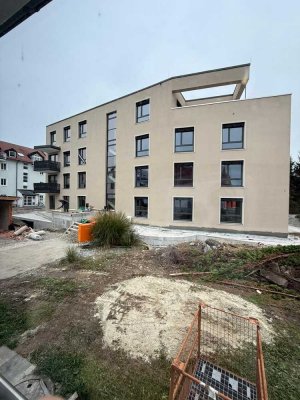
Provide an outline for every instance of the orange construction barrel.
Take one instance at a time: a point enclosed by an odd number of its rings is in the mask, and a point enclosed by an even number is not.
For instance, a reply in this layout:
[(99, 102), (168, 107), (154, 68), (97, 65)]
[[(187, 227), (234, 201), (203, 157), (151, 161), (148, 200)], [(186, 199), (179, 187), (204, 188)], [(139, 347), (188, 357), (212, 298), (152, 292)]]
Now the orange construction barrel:
[(83, 242), (88, 242), (92, 241), (91, 229), (94, 224), (94, 222), (90, 222), (92, 223), (82, 223), (78, 225), (78, 242), (82, 243)]

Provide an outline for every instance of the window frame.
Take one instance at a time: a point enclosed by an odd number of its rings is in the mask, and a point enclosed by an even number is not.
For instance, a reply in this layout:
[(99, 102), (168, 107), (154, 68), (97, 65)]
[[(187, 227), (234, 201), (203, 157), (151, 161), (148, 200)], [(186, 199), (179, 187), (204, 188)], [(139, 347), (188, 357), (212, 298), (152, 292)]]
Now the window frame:
[[(56, 143), (56, 130), (52, 131), (49, 133), (50, 139), (50, 145), (55, 145)], [(54, 141), (53, 139), (54, 137)]]
[[(78, 148), (77, 156), (78, 158), (78, 165), (86, 165), (87, 161), (87, 147), (81, 147), (83, 148)], [(80, 150), (85, 150), (85, 160), (80, 154)]]
[[(81, 138), (86, 138), (87, 136), (87, 120), (83, 120), (83, 121), (78, 122), (78, 137)], [(81, 127), (85, 125), (86, 126), (86, 130), (85, 132), (81, 132)]]
[[(172, 218), (173, 222), (182, 222), (180, 221), (189, 222), (193, 222), (194, 218), (194, 197), (192, 196), (173, 196), (172, 198), (173, 202), (172, 207)], [(175, 200), (179, 199), (177, 200), (187, 199), (191, 199), (192, 201), (192, 208), (191, 219), (175, 219)]]
[(7, 186), (7, 178), (1, 178), (0, 181), (0, 186)]
[[(194, 186), (194, 163), (193, 161), (190, 161), (186, 162), (174, 162), (173, 171), (173, 185), (174, 187), (178, 187), (193, 188)], [(186, 164), (191, 164), (192, 166), (192, 176), (191, 185), (184, 185), (176, 184), (176, 180), (175, 169), (177, 165), (183, 165)], [(179, 178), (179, 180), (183, 181), (183, 178)]]
[[(64, 173), (63, 176), (63, 188), (66, 189), (70, 189), (70, 173)], [(68, 186), (66, 183), (67, 177), (68, 179)]]
[[(221, 149), (222, 151), (233, 150), (244, 150), (245, 148), (245, 140), (246, 134), (245, 136), (246, 128), (246, 121), (241, 121), (237, 122), (221, 123)], [(223, 130), (225, 125), (227, 129), (228, 128), (231, 128), (238, 127), (238, 125), (243, 125), (242, 138), (242, 147), (236, 147), (224, 148), (223, 145), (225, 143), (241, 143), (238, 141), (233, 141), (223, 142)], [(228, 132), (228, 137), (229, 139), (230, 132)]]
[[(66, 167), (70, 167), (71, 163), (71, 152), (69, 151), (64, 151), (63, 154), (63, 166)], [(69, 163), (67, 163), (65, 162), (65, 158), (68, 153), (69, 161)]]
[(7, 163), (6, 162), (2, 162), (0, 163), (1, 165), (0, 170), (3, 171), (7, 171)]
[[(234, 225), (244, 225), (244, 197), (220, 197), (219, 200), (219, 223), (229, 225), (227, 224)], [(222, 221), (222, 201), (240, 201), (242, 202), (241, 209), (241, 222), (231, 221)]]
[[(65, 143), (68, 142), (70, 142), (71, 138), (71, 127), (70, 125), (63, 128), (64, 137), (63, 138)], [(68, 132), (68, 137), (67, 135)]]
[[(189, 126), (191, 127), (180, 127), (174, 128), (174, 153), (190, 153), (195, 152), (195, 127), (193, 126)], [(182, 133), (184, 133), (185, 132), (193, 132), (193, 140), (192, 145), (183, 145), (182, 142)], [(180, 138), (181, 136), (181, 144), (177, 146), (176, 143), (176, 137), (177, 133), (181, 133)], [(177, 150), (177, 147), (184, 147), (184, 146), (188, 147), (191, 146), (194, 148), (191, 150)]]
[[(245, 163), (244, 160), (221, 160), (220, 180), (221, 186), (221, 187), (230, 188), (236, 188), (245, 187), (244, 176), (245, 166), (244, 168)], [(241, 164), (241, 185), (224, 185), (222, 181), (223, 166), (223, 162), (224, 163), (231, 164), (229, 163), (236, 164)], [(233, 180), (237, 180), (239, 178), (233, 178)], [(231, 178), (230, 180), (232, 180)]]
[[(142, 165), (140, 166), (135, 166), (134, 174), (135, 172), (134, 181), (134, 187), (137, 188), (148, 188), (149, 186), (149, 165)], [(137, 185), (137, 171), (140, 169), (144, 169), (142, 168), (147, 169), (147, 185), (143, 186), (144, 185)]]
[(23, 183), (28, 183), (28, 172), (23, 172)]
[[(136, 124), (149, 121), (150, 119), (150, 98), (146, 98), (146, 99), (136, 102), (135, 113), (135, 122)], [(141, 114), (141, 116), (138, 115), (138, 111), (140, 106), (141, 108), (141, 113), (143, 110), (143, 106), (148, 104), (149, 112), (148, 114)], [(149, 117), (146, 119), (144, 119), (145, 117)], [(142, 118), (144, 120), (138, 120)]]
[(86, 200), (86, 196), (82, 196), (81, 194), (81, 196), (77, 196), (77, 207), (78, 209), (83, 207), (79, 205), (79, 198), (84, 198), (84, 210), (86, 208), (86, 204), (87, 204)]
[[(147, 196), (134, 196), (134, 218), (141, 218), (148, 219), (149, 217), (149, 197)], [(136, 207), (136, 200), (138, 200), (139, 199), (147, 199), (147, 214), (146, 216), (142, 215), (136, 215), (137, 208)]]
[[(78, 171), (77, 178), (77, 183), (78, 189), (86, 189), (86, 171)], [(84, 186), (81, 186), (80, 183), (80, 176), (84, 176), (85, 177), (84, 182)]]
[[(148, 157), (150, 154), (150, 135), (148, 134), (144, 134), (140, 135), (136, 135), (135, 138), (135, 157), (137, 158), (144, 157)], [(138, 150), (138, 145), (137, 147), (138, 140), (146, 139), (147, 138), (148, 140), (148, 150), (147, 148), (148, 153), (143, 155), (138, 155), (139, 152), (142, 152), (147, 150)]]

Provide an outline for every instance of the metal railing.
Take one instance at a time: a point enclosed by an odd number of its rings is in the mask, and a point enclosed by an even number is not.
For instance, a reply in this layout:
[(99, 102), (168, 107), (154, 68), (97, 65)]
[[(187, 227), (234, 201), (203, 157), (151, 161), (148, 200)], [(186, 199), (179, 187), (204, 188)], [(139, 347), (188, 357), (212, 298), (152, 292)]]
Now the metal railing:
[(42, 160), (44, 161), (34, 161), (34, 171), (44, 171), (59, 172), (60, 170), (60, 162), (47, 160)]
[(40, 182), (42, 183), (34, 183), (34, 191), (38, 193), (59, 193), (60, 191), (60, 184), (56, 183), (46, 183)]

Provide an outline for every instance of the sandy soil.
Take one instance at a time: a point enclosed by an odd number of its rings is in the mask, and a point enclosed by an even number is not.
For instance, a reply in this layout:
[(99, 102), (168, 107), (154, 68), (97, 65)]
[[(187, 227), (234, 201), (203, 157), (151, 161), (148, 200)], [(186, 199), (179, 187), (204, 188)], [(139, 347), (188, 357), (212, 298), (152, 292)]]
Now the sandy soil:
[[(112, 349), (123, 349), (133, 357), (140, 357), (146, 360), (157, 357), (163, 352), (170, 358), (175, 356), (195, 313), (200, 302), (244, 316), (258, 318), (262, 327), (262, 334), (265, 341), (271, 342), (273, 334), (271, 323), (260, 308), (236, 295), (220, 290), (213, 289), (205, 286), (201, 286), (182, 280), (172, 280), (161, 277), (147, 276), (129, 279), (112, 286), (109, 290), (97, 298), (96, 303), (98, 311), (96, 315), (100, 320), (102, 326), (104, 343)], [(226, 328), (220, 324), (220, 332)]]

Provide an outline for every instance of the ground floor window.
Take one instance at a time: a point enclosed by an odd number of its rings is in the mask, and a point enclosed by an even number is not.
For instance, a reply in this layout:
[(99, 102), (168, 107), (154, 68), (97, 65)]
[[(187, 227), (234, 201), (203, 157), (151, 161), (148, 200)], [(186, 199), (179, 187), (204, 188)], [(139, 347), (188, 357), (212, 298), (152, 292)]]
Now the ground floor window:
[(230, 223), (242, 223), (242, 211), (243, 199), (233, 198), (222, 198), (221, 201), (221, 216), (220, 220), (221, 222)]
[(189, 198), (177, 197), (179, 198), (174, 198), (174, 202), (173, 217), (174, 220), (183, 220), (192, 221), (193, 207), (193, 198)]
[(135, 197), (135, 217), (142, 217), (147, 218), (148, 216), (148, 198), (146, 197)]
[(86, 207), (86, 197), (84, 196), (78, 196), (78, 209), (85, 209)]
[(36, 200), (35, 196), (28, 196), (24, 195), (23, 198), (23, 202), (24, 206), (34, 206), (36, 204)]

